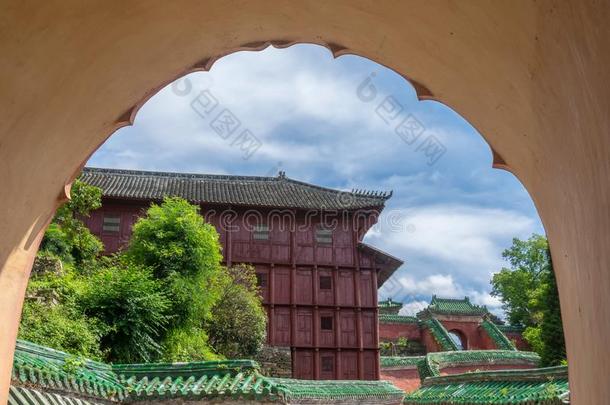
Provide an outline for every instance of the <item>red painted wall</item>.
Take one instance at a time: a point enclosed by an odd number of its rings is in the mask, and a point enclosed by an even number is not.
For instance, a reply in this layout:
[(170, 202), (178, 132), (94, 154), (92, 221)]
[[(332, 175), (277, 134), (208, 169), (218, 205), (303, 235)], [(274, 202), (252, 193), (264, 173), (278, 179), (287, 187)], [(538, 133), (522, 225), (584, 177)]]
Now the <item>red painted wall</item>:
[[(380, 379), (390, 381), (395, 385), (407, 392), (411, 392), (420, 387), (421, 383), (419, 374), (416, 368), (400, 368), (381, 369), (380, 374)], [(466, 366), (441, 368), (440, 373), (442, 375), (450, 375), (471, 372), (475, 370), (485, 371), (519, 369), (528, 369), (535, 368), (535, 366), (529, 365), (508, 365), (496, 364), (492, 365), (486, 364), (475, 364)]]
[(421, 340), (421, 332), (418, 325), (416, 323), (412, 324), (386, 323), (379, 323), (379, 334), (380, 340), (395, 340), (401, 337), (404, 337), (410, 340)]
[(422, 341), (426, 348), (427, 352), (435, 352), (442, 351), (441, 347), (439, 345), (434, 338), (428, 329), (422, 329), (421, 332), (422, 337)]
[[(476, 320), (469, 320), (458, 317), (454, 317), (454, 319), (441, 319), (440, 321), (447, 330), (451, 332), (455, 332), (466, 340), (466, 350), (486, 350), (497, 349), (495, 342), (489, 336)], [(394, 341), (401, 337), (405, 337), (410, 340), (420, 341), (425, 345), (427, 352), (441, 351), (440, 347), (427, 329), (421, 329), (415, 324), (379, 323), (379, 338), (383, 341)], [(508, 338), (515, 341), (519, 350), (529, 351), (530, 347), (525, 341), (519, 333), (507, 333)]]
[(414, 391), (419, 388), (421, 384), (419, 374), (416, 368), (412, 368), (408, 369), (382, 369), (380, 372), (380, 379), (392, 382), (396, 386), (408, 393)]
[(509, 332), (505, 332), (505, 334), (509, 339), (515, 343), (518, 350), (526, 351), (530, 351), (531, 350), (531, 346), (527, 343), (521, 334), (522, 333)]

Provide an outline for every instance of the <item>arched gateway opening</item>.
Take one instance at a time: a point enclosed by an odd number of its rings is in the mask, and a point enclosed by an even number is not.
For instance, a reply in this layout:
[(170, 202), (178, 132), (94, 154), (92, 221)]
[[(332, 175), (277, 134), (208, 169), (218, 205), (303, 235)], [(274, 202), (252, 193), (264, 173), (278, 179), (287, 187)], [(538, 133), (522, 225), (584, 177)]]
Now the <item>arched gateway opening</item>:
[[(128, 124), (143, 101), (165, 83), (188, 71), (208, 68), (215, 58), (239, 49), (257, 49), (274, 37), (278, 46), (302, 41), (328, 45), (336, 54), (354, 52), (410, 75), (421, 98), (437, 96), (469, 120), (481, 131), (495, 151), (495, 166), (509, 169), (523, 182), (536, 203), (551, 242), (561, 298), (568, 351), (573, 403), (601, 403), (610, 395), (604, 378), (609, 374), (610, 356), (605, 343), (610, 332), (608, 254), (608, 166), (608, 95), (603, 84), (608, 82), (607, 59), (608, 27), (590, 31), (608, 18), (608, 6), (553, 4), (541, 2), (514, 4), (474, 2), (455, 6), (448, 3), (369, 6), (338, 2), (323, 7), (313, 4), (297, 7), (288, 2), (265, 6), (254, 4), (203, 4), (144, 6), (140, 3), (112, 6), (75, 4), (14, 6), (2, 14), (2, 44), (7, 63), (2, 66), (4, 120), (0, 153), (3, 170), (3, 198), (0, 202), (3, 233), (0, 239), (0, 316), (5, 326), (0, 333), (1, 401), (5, 401), (20, 310), (31, 264), (46, 223), (69, 192), (70, 183), (86, 159), (117, 127)], [(100, 108), (94, 111), (89, 108), (94, 101)]]
[(449, 335), (454, 343), (455, 343), (459, 351), (468, 349), (468, 345), (466, 336), (460, 331), (456, 330), (449, 330)]

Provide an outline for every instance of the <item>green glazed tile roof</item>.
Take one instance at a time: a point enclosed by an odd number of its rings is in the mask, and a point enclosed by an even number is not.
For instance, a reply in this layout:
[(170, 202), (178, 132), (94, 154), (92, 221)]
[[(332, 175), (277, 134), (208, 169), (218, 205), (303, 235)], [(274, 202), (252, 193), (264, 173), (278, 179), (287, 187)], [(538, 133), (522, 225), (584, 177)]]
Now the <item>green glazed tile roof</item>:
[(567, 367), (553, 367), (544, 369), (492, 371), (476, 372), (438, 377), (429, 377), (423, 383), (421, 388), (407, 395), (403, 403), (408, 405), (425, 404), (452, 405), (497, 404), (537, 404), (548, 405), (563, 404), (565, 399), (569, 398), (569, 389), (567, 371)]
[(380, 356), (380, 367), (383, 369), (407, 367), (416, 367), (419, 361), (425, 360), (425, 356)]
[(461, 299), (440, 298), (433, 296), (430, 304), (427, 310), (433, 313), (441, 314), (470, 315), (483, 315), (488, 313), (487, 308), (483, 306), (478, 306), (471, 303), (468, 297)]
[(521, 326), (507, 325), (496, 325), (501, 332), (506, 333), (522, 333), (525, 329)]
[(434, 318), (430, 318), (423, 321), (423, 325), (430, 331), (432, 335), (435, 340), (439, 345), (443, 351), (457, 351), (458, 349), (455, 343), (451, 338), (448, 333), (448, 332), (444, 327), (438, 320)]
[(120, 377), (120, 381), (125, 385), (130, 393), (130, 398), (145, 399), (158, 399), (178, 397), (193, 398), (210, 398), (226, 397), (235, 399), (250, 400), (265, 398), (272, 399), (277, 396), (278, 390), (268, 381), (257, 373), (257, 364), (251, 360), (218, 361), (185, 363), (169, 363), (118, 365), (112, 367)]
[(76, 398), (49, 392), (42, 392), (38, 390), (22, 387), (11, 386), (9, 390), (8, 405), (102, 405), (101, 403), (91, 399)]
[[(121, 370), (121, 379), (128, 388), (131, 399), (157, 399), (182, 397), (186, 399), (207, 398), (205, 399), (226, 398), (238, 400), (253, 400), (284, 401), (292, 403), (297, 399), (299, 404), (323, 400), (335, 403), (352, 403), (356, 400), (377, 403), (387, 401), (395, 403), (400, 401), (404, 393), (390, 383), (382, 381), (319, 381), (275, 378), (262, 376), (250, 368), (221, 372), (211, 366), (208, 370), (199, 370), (190, 375), (180, 372), (181, 376), (173, 377), (164, 371), (153, 370), (152, 375), (146, 375), (143, 369), (139, 370), (138, 376), (133, 376), (126, 370)], [(155, 369), (164, 368), (159, 365), (155, 365)]]
[(517, 350), (514, 345), (498, 327), (498, 326), (486, 319), (484, 319), (481, 326), (495, 343), (497, 348), (503, 350)]
[(383, 207), (386, 200), (391, 197), (392, 193), (361, 191), (346, 192), (310, 184), (288, 178), (284, 174), (274, 177), (221, 175), (178, 173), (94, 168), (84, 168), (81, 177), (84, 182), (102, 189), (104, 196), (109, 197), (135, 199), (160, 200), (167, 196), (178, 196), (195, 203), (209, 203), (286, 208), (319, 209), (334, 209), (338, 210)]
[(522, 365), (525, 367), (534, 367), (538, 366), (540, 359), (536, 353), (532, 352), (505, 350), (471, 350), (467, 351), (462, 351), (440, 352), (428, 353), (418, 364), (418, 369), (422, 380), (428, 377), (439, 376), (442, 369), (449, 367), (473, 365)]
[(187, 378), (193, 376), (198, 377), (216, 374), (219, 370), (235, 374), (239, 372), (250, 373), (258, 370), (258, 364), (252, 360), (223, 360), (221, 361), (210, 361), (171, 363), (155, 363), (133, 364), (116, 364), (111, 366), (112, 370), (123, 379), (127, 376), (139, 378), (143, 377), (156, 378), (154, 377), (164, 378), (169, 376), (174, 378), (179, 377)]
[(315, 404), (326, 403), (331, 400), (335, 403), (353, 404), (356, 403), (364, 404), (377, 403), (399, 403), (404, 396), (404, 392), (387, 381), (366, 381), (324, 380), (320, 381), (274, 378), (269, 377), (265, 379), (275, 384), (282, 398), (288, 403), (308, 404), (309, 403)]
[(389, 299), (383, 301), (379, 301), (378, 304), (379, 308), (402, 308), (403, 304), (400, 302), (394, 301), (390, 298), (387, 298)]
[(389, 382), (381, 381), (317, 381), (271, 378), (260, 375), (257, 362), (249, 360), (236, 360), (182, 363), (122, 364), (112, 366), (80, 358), (75, 363), (75, 358), (65, 353), (19, 340), (16, 348), (11, 392), (12, 404), (44, 405), (48, 404), (93, 405), (100, 403), (147, 400), (161, 400), (174, 399), (184, 401), (207, 401), (229, 399), (237, 401), (256, 400), (296, 404), (321, 403), (346, 404), (357, 403), (375, 404), (400, 403), (404, 393)]
[(112, 400), (125, 398), (125, 390), (109, 365), (84, 359), (79, 359), (66, 353), (48, 348), (24, 341), (17, 341), (13, 364), (12, 379), (18, 384), (31, 384), (50, 389), (65, 391)]
[(378, 317), (380, 323), (389, 323), (412, 324), (417, 324), (418, 320), (416, 317), (391, 314), (386, 314), (380, 313)]

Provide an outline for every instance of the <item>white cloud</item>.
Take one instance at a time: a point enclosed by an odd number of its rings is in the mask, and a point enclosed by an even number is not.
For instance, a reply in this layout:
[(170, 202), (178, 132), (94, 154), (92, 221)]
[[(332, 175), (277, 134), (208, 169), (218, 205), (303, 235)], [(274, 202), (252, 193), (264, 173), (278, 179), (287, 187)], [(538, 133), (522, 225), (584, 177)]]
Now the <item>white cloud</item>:
[[(459, 295), (460, 288), (456, 284), (451, 274), (434, 274), (421, 279), (408, 275), (398, 278), (398, 280), (400, 287), (391, 288), (389, 285), (386, 289), (393, 289), (396, 294), (409, 295), (423, 295), (430, 296), (434, 294), (445, 297), (455, 297)], [(389, 290), (386, 294), (393, 294)]]
[[(377, 229), (366, 238), (372, 243), (381, 246), (406, 261), (405, 270), (412, 277), (420, 277), (431, 272), (443, 274), (450, 274), (461, 279), (472, 279), (480, 283), (488, 283), (492, 273), (498, 271), (504, 264), (501, 255), (502, 250), (510, 245), (512, 238), (516, 236), (525, 237), (535, 230), (535, 223), (531, 218), (512, 210), (452, 204), (441, 204), (433, 206), (415, 207), (403, 210), (389, 211), (381, 217)], [(423, 265), (430, 261), (435, 262), (436, 268), (414, 268), (409, 263), (411, 258), (417, 258), (416, 263)], [(447, 279), (439, 278), (436, 283), (443, 282), (446, 290), (450, 284)], [(420, 289), (426, 286), (420, 281), (415, 283)]]

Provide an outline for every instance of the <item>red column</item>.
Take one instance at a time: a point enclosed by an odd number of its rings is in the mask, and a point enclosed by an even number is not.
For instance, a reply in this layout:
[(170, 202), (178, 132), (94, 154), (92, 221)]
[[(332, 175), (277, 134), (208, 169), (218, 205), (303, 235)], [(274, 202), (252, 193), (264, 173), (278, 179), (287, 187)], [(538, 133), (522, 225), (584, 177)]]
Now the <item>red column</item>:
[(290, 274), (290, 309), (290, 320), (291, 324), (290, 339), (290, 345), (293, 349), (296, 344), (296, 266), (293, 264)]
[(269, 268), (268, 278), (269, 286), (268, 297), (270, 305), (269, 306), (269, 341), (272, 346), (275, 340), (274, 337), (274, 277), (274, 269), (272, 263)]
[(361, 290), (360, 257), (357, 247), (358, 241), (357, 231), (354, 228), (353, 236), (354, 256), (354, 265), (355, 265), (353, 281), (354, 285), (356, 318), (356, 327), (358, 346), (357, 366), (358, 368), (358, 378), (362, 380), (364, 379), (364, 368), (363, 345), (363, 337), (362, 314), (361, 309), (362, 305)]
[(320, 363), (319, 342), (320, 324), (318, 302), (318, 272), (317, 265), (314, 265), (312, 273), (313, 297), (313, 304), (314, 302), (312, 323), (313, 331), (313, 344), (314, 350), (313, 357), (314, 379), (319, 381), (320, 377)]
[[(225, 258), (227, 264), (227, 268), (232, 266), (232, 231), (231, 233), (232, 226), (232, 222), (230, 223), (225, 223), (226, 228), (226, 237)], [(225, 221), (221, 218), (220, 222), (222, 227), (223, 222)]]
[(375, 265), (372, 272), (373, 296), (374, 301), (373, 302), (375, 306), (374, 323), (378, 326), (374, 330), (374, 338), (375, 346), (377, 347), (376, 351), (375, 362), (375, 371), (376, 379), (380, 379), (379, 356), (379, 337), (378, 306), (377, 308), (378, 303), (377, 280), (377, 269)]

